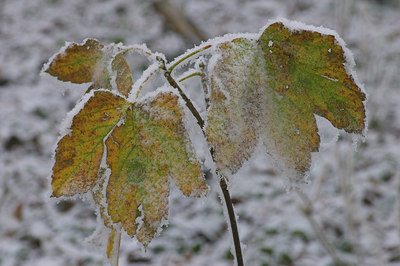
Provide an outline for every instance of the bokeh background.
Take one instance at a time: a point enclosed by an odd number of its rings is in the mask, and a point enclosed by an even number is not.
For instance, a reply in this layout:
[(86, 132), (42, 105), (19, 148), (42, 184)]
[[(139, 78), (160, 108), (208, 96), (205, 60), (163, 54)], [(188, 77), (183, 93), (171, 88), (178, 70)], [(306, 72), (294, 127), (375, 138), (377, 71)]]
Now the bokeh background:
[[(336, 30), (354, 54), (358, 77), (368, 93), (369, 130), (365, 142), (359, 144), (356, 152), (351, 137), (341, 134), (336, 144), (325, 148), (315, 157), (309, 183), (303, 187), (303, 196), (286, 190), (287, 181), (260, 148), (250, 162), (231, 179), (230, 187), (237, 214), (246, 265), (300, 265), (309, 266), (334, 265), (334, 261), (340, 259), (350, 265), (400, 265), (400, 18), (400, 0), (172, 0), (165, 1), (137, 0), (0, 0), (0, 265), (107, 265), (102, 250), (86, 240), (95, 230), (97, 223), (93, 205), (81, 199), (61, 201), (50, 199), (49, 176), (52, 164), (51, 158), (57, 139), (59, 125), (86, 89), (72, 85), (61, 86), (40, 78), (41, 66), (68, 41), (80, 42), (87, 37), (94, 37), (104, 43), (121, 42), (127, 44), (146, 43), (151, 50), (165, 53), (170, 60), (202, 40), (227, 33), (244, 32), (257, 32), (271, 19), (282, 17)], [(192, 199), (173, 194), (171, 198), (169, 224), (144, 252), (135, 240), (123, 235), (119, 265), (232, 265), (231, 242), (227, 229), (215, 180), (208, 179), (211, 190), (208, 199)], [(133, 57), (130, 65), (137, 78), (147, 65), (145, 59)]]

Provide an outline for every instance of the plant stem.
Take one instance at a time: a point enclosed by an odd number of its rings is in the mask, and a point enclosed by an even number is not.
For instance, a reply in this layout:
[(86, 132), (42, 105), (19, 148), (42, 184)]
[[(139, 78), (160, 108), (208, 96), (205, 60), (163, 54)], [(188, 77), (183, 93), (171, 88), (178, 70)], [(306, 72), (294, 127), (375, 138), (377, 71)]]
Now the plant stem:
[[(225, 177), (220, 174), (217, 169), (217, 174), (220, 180), (219, 181), (228, 213), (232, 235), (234, 244), (237, 264), (239, 266), (244, 266), (243, 260), (237, 224), (232, 202), (226, 181)], [(204, 126), (204, 121), (197, 110), (194, 106), (191, 101), (183, 91), (178, 84), (171, 75), (171, 71), (166, 69), (165, 62), (161, 57), (159, 60), (162, 64), (161, 68), (164, 70), (164, 75), (167, 80), (171, 86), (177, 89), (180, 95), (183, 99), (187, 107), (195, 118), (202, 131), (205, 138), (206, 136)], [(214, 163), (216, 162), (213, 148), (210, 148), (210, 153)]]
[(220, 176), (220, 185), (224, 198), (228, 213), (234, 244), (236, 256), (237, 264), (239, 266), (244, 266), (241, 248), (240, 239), (237, 224), (232, 202), (225, 178), (226, 177)]
[(181, 82), (195, 76), (201, 76), (201, 73), (199, 72), (195, 72), (191, 74), (180, 79), (179, 82)]
[(206, 46), (199, 48), (201, 49), (196, 50), (181, 58), (170, 67), (169, 67), (168, 71), (171, 72), (172, 72), (174, 68), (187, 59), (207, 49), (211, 48), (211, 45), (206, 45)]

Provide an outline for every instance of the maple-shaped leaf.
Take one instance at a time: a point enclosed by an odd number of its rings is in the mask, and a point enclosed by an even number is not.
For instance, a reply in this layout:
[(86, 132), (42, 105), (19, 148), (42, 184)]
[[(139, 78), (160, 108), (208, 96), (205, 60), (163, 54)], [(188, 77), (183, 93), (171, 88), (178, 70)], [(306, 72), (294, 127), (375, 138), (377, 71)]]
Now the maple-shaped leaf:
[(122, 51), (105, 46), (94, 39), (86, 39), (82, 44), (72, 43), (68, 43), (52, 60), (45, 68), (44, 71), (62, 81), (69, 81), (77, 84), (92, 82), (89, 90), (102, 88), (112, 90), (111, 80), (112, 76), (108, 70), (108, 66), (111, 61), (112, 67), (112, 71), (116, 76), (116, 82), (118, 91), (127, 97), (133, 84), (132, 75), (129, 66), (124, 57)]
[(70, 133), (62, 137), (58, 143), (55, 155), (55, 162), (53, 167), (52, 180), (53, 195), (57, 197), (64, 196), (71, 196), (78, 193), (84, 193), (93, 188), (98, 178), (98, 172), (104, 150), (104, 139), (124, 115), (130, 103), (125, 99), (108, 91), (94, 91), (93, 94), (85, 104), (83, 108), (73, 117)]
[(267, 27), (258, 40), (241, 38), (222, 43), (216, 49), (215, 62), (211, 70), (211, 93), (207, 132), (208, 140), (215, 150), (215, 158), (220, 169), (234, 174), (254, 150), (260, 137), (270, 155), (293, 176), (300, 177), (309, 169), (311, 161), (311, 152), (318, 152), (320, 141), (315, 115), (323, 116), (330, 121), (332, 125), (347, 132), (361, 134), (365, 126), (365, 95), (357, 85), (351, 75), (343, 48), (334, 35), (308, 30), (291, 30), (282, 23), (278, 22)]
[(129, 235), (134, 236), (146, 246), (152, 239), (168, 215), (168, 200), (170, 188), (170, 179), (187, 196), (199, 196), (205, 193), (207, 186), (203, 178), (199, 163), (195, 156), (192, 145), (188, 140), (188, 136), (183, 121), (183, 111), (178, 102), (178, 96), (172, 93), (160, 93), (154, 98), (131, 106), (128, 110), (123, 124), (115, 128), (106, 142), (107, 150), (107, 163), (111, 169), (111, 174), (109, 178), (106, 194), (109, 215), (114, 223), (121, 222), (124, 229)]

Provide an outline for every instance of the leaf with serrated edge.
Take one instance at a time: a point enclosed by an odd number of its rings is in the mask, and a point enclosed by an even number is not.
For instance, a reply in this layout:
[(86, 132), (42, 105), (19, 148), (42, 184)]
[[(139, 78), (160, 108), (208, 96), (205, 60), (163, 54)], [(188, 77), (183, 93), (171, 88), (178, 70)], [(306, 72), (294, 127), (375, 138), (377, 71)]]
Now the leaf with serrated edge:
[(111, 169), (111, 173), (106, 193), (109, 214), (114, 223), (121, 222), (123, 227), (128, 234), (136, 237), (146, 247), (162, 224), (162, 220), (167, 218), (168, 212), (168, 200), (171, 178), (185, 196), (201, 196), (207, 189), (199, 163), (195, 158), (194, 152), (189, 140), (183, 121), (183, 111), (178, 102), (178, 97), (172, 93), (160, 93), (153, 99), (132, 106), (127, 112), (124, 124), (116, 128), (106, 142), (107, 150), (107, 163)]
[(64, 196), (71, 196), (77, 193), (85, 193), (94, 186), (98, 178), (98, 172), (104, 149), (103, 140), (123, 116), (130, 103), (125, 99), (110, 92), (104, 91), (95, 91), (93, 95), (79, 112), (73, 119), (70, 134), (66, 135), (58, 142), (55, 157), (55, 163), (53, 167), (52, 180), (53, 195), (57, 197)]
[[(311, 161), (311, 152), (318, 151), (320, 140), (314, 114), (327, 118), (336, 127), (350, 133), (362, 134), (365, 127), (365, 113), (364, 102), (366, 97), (346, 69), (347, 64), (343, 49), (334, 36), (306, 30), (292, 31), (279, 22), (269, 26), (257, 41), (241, 38), (220, 44), (216, 49), (217, 55), (211, 76), (212, 93), (211, 93), (207, 132), (209, 142), (214, 147), (216, 160), (220, 169), (235, 173), (252, 152), (260, 135), (271, 156), (295, 177), (302, 177), (309, 169)], [(248, 118), (248, 113), (256, 118)]]
[(46, 72), (62, 81), (69, 81), (75, 83), (85, 83), (93, 81), (93, 77), (97, 71), (98, 65), (102, 60), (103, 56), (103, 52), (102, 50), (104, 46), (94, 39), (88, 39), (82, 44), (73, 43), (68, 45), (63, 52), (59, 53), (50, 63), (47, 69), (43, 70)]

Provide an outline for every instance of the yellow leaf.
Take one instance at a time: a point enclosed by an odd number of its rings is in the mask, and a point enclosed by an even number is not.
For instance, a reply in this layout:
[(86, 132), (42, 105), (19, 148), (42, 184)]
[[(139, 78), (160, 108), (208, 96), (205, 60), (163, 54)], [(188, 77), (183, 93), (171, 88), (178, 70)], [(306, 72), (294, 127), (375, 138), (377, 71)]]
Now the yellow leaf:
[(57, 197), (64, 196), (71, 196), (77, 193), (84, 193), (93, 187), (98, 178), (98, 172), (104, 149), (104, 145), (103, 140), (123, 116), (130, 103), (123, 98), (116, 95), (110, 92), (102, 91), (95, 91), (94, 96), (90, 98), (84, 106), (73, 119), (69, 134), (64, 136), (58, 143), (55, 155), (55, 163), (53, 167), (52, 180), (53, 195)]
[(62, 49), (53, 59), (44, 71), (57, 78), (62, 81), (69, 81), (73, 83), (86, 83), (90, 82), (94, 83), (90, 86), (89, 90), (102, 89), (112, 90), (112, 86), (110, 82), (111, 77), (108, 66), (112, 59), (112, 71), (115, 72), (116, 78), (117, 90), (127, 98), (133, 84), (133, 80), (130, 68), (121, 51), (113, 57), (113, 50), (106, 47), (94, 39), (87, 39), (84, 43), (80, 44), (73, 43)]
[(83, 83), (92, 82), (97, 69), (98, 64), (100, 63), (103, 57), (103, 52), (102, 50), (104, 46), (94, 39), (88, 39), (82, 44), (73, 43), (69, 45), (60, 53), (55, 57), (45, 71), (51, 75), (56, 77), (60, 80), (65, 81), (69, 81), (75, 83)]

